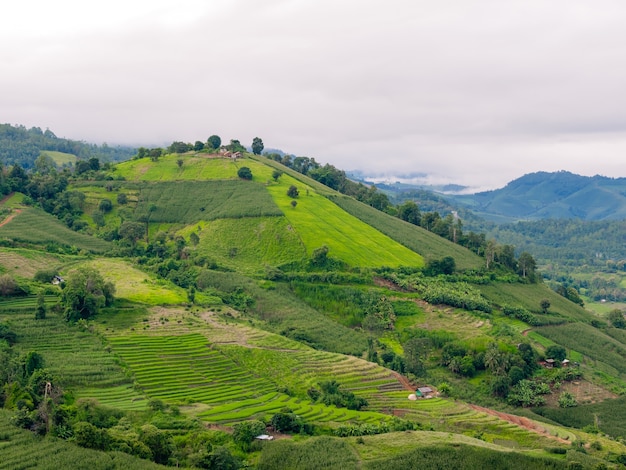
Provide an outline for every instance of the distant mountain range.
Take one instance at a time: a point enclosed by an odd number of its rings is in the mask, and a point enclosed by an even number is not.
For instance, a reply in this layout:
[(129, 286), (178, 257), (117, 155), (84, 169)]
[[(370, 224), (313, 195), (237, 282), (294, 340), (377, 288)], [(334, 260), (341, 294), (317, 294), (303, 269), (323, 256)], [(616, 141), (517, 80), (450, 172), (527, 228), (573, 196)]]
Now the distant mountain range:
[(471, 211), (473, 216), (497, 223), (507, 223), (521, 220), (562, 219), (577, 219), (591, 221), (626, 219), (626, 178), (611, 178), (603, 176), (582, 176), (566, 171), (557, 172), (538, 172), (527, 174), (510, 182), (503, 188), (471, 194), (459, 194), (463, 187), (438, 187), (400, 183), (375, 185), (387, 194), (395, 204), (408, 200), (415, 200), (422, 211), (443, 210), (456, 210)]
[(450, 198), (472, 210), (475, 214), (490, 220), (499, 221), (532, 220), (551, 218), (573, 218), (592, 221), (626, 219), (626, 178), (611, 178), (603, 176), (590, 177), (578, 175), (566, 171), (552, 172), (538, 172), (525, 175), (507, 184), (504, 188), (468, 195), (457, 195)]

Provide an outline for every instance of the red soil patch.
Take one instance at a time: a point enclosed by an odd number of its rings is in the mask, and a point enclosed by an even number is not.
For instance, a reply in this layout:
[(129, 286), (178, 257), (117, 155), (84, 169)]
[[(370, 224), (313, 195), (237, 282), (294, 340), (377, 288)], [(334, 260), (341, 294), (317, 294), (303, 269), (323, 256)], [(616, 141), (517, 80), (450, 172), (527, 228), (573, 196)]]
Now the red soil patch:
[(21, 209), (14, 209), (12, 213), (0, 223), (0, 227), (4, 226), (5, 225), (11, 221), (17, 215), (22, 212)]
[(501, 412), (491, 409), (469, 404), (472, 409), (492, 415), (521, 427), (530, 431), (565, 444), (571, 444), (571, 442), (567, 440), (554, 436), (546, 429), (542, 427), (537, 423), (523, 417)]

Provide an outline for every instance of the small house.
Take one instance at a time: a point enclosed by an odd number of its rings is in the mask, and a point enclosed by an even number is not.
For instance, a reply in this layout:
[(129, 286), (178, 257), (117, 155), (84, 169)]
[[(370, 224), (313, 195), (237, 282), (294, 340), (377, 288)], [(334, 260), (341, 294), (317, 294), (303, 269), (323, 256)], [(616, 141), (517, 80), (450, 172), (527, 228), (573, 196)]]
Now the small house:
[(570, 360), (566, 359), (564, 359), (561, 363), (562, 367), (568, 367), (570, 363)]
[(416, 391), (415, 393), (418, 398), (430, 398), (433, 393), (433, 389), (430, 387), (419, 387)]
[(553, 359), (546, 359), (546, 368), (553, 368), (555, 364), (555, 360)]
[(61, 276), (55, 275), (52, 280), (52, 284), (57, 285), (58, 285), (64, 282), (65, 281)]

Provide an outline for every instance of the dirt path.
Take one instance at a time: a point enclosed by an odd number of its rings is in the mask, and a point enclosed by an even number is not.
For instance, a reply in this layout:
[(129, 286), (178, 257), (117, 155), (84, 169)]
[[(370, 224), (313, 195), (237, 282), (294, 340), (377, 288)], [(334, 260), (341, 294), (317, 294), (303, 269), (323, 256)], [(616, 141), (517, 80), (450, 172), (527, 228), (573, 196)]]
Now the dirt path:
[(563, 439), (553, 435), (546, 429), (542, 427), (537, 423), (527, 418), (497, 411), (492, 409), (486, 408), (476, 405), (468, 404), (472, 409), (492, 415), (521, 427), (530, 431), (565, 444), (571, 444), (570, 440)]
[(533, 329), (531, 328), (527, 329), (526, 329), (522, 331), (522, 336), (528, 336), (528, 333)]
[(14, 209), (12, 213), (0, 223), (0, 227), (4, 226), (5, 225), (11, 221), (17, 215), (22, 212), (21, 209)]
[(415, 388), (406, 377), (398, 373), (399, 372), (392, 371), (392, 375), (400, 382), (404, 389), (408, 391), (415, 392)]

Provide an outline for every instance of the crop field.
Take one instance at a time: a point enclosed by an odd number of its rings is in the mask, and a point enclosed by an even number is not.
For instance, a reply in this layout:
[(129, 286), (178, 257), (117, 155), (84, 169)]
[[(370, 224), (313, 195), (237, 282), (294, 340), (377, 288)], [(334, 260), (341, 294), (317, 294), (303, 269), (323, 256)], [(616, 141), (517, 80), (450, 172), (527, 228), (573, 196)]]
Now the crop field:
[(32, 278), (37, 271), (57, 266), (60, 267), (72, 258), (66, 256), (51, 254), (40, 251), (17, 248), (2, 248), (0, 251), (0, 271), (11, 275), (28, 278)]
[(105, 280), (113, 282), (116, 288), (116, 298), (153, 305), (180, 304), (187, 301), (186, 293), (183, 289), (165, 280), (159, 280), (134, 267), (128, 262), (120, 259), (108, 258), (98, 258), (76, 266), (84, 265), (89, 266), (99, 271)]
[(455, 260), (458, 269), (478, 269), (484, 264), (484, 260), (466, 249), (423, 229), (377, 210), (352, 198), (341, 195), (329, 197), (334, 203), (353, 216), (370, 225), (402, 245), (417, 253), (423, 254), (428, 253), (430, 258), (438, 259), (451, 255)]
[(140, 459), (121, 452), (112, 452), (106, 453), (79, 447), (72, 443), (50, 437), (42, 438), (29, 431), (20, 429), (10, 423), (11, 411), (0, 409), (0, 467), (13, 470), (23, 470), (35, 468), (45, 470), (55, 470), (71, 468), (79, 468), (95, 470), (134, 469), (140, 470), (147, 469), (162, 469), (166, 468), (146, 460)]
[[(156, 164), (148, 158), (127, 161), (116, 165), (113, 175), (121, 176), (130, 181), (173, 181), (194, 180), (198, 181), (238, 179), (237, 172), (240, 167), (249, 167), (253, 174), (253, 180), (264, 183), (271, 180), (272, 168), (250, 159), (244, 158), (236, 161), (210, 154), (198, 153), (200, 154), (171, 154), (161, 157)], [(180, 168), (177, 163), (178, 158), (184, 161)]]
[(589, 313), (579, 306), (559, 295), (544, 285), (515, 283), (498, 283), (489, 285), (477, 285), (476, 288), (480, 290), (483, 295), (496, 305), (518, 305), (534, 313), (537, 317), (541, 319), (541, 314), (540, 301), (545, 298), (550, 301), (549, 317), (561, 318), (563, 322), (574, 320), (577, 321), (589, 321)]
[[(112, 186), (112, 190), (108, 191), (106, 185), (93, 183), (89, 184), (82, 182), (78, 185), (72, 186), (71, 190), (79, 191), (86, 195), (84, 206), (84, 213), (80, 218), (93, 227), (95, 224), (92, 217), (93, 213), (99, 210), (99, 205), (102, 200), (107, 199), (112, 202), (112, 210), (104, 215), (104, 219), (107, 225), (120, 225), (120, 208), (129, 211), (133, 212), (137, 204), (139, 190), (132, 184), (127, 183), (123, 184), (117, 182)], [(122, 205), (117, 202), (117, 198), (120, 193), (126, 194), (128, 203), (126, 205)]]
[[(4, 311), (23, 310), (34, 311), (38, 301), (37, 296), (31, 295), (32, 296), (18, 297), (12, 297), (8, 299), (4, 299), (0, 300), (0, 310)], [(44, 300), (46, 305), (54, 305), (59, 301), (59, 297), (52, 295), (45, 295)]]
[(267, 265), (276, 266), (301, 260), (307, 255), (298, 234), (289, 225), (284, 217), (257, 217), (241, 219), (220, 219), (187, 227), (179, 232), (188, 238), (190, 233), (195, 231), (199, 238), (199, 243), (196, 250), (215, 260), (221, 265), (238, 269), (243, 272), (255, 272)]
[(582, 323), (576, 323), (572, 324), (562, 325), (559, 327), (549, 326), (537, 328), (537, 331), (542, 335), (565, 347), (574, 349), (594, 360), (607, 365), (616, 372), (623, 378), (626, 377), (626, 363), (623, 358), (626, 357), (626, 345), (590, 325)]
[[(329, 246), (329, 257), (337, 258), (353, 266), (424, 266), (424, 261), (421, 256), (396, 242), (387, 236), (347, 213), (328, 199), (287, 175), (283, 175), (278, 182), (268, 186), (268, 190), (281, 210), (300, 236), (309, 254), (323, 245)], [(292, 199), (286, 194), (290, 185), (299, 186), (300, 195), (297, 199), (297, 207), (290, 206)]]
[(96, 253), (106, 252), (111, 247), (110, 243), (103, 240), (70, 230), (61, 222), (53, 216), (35, 208), (25, 207), (16, 215), (14, 219), (0, 228), (0, 238), (11, 239), (16, 241), (39, 245), (45, 245), (51, 243), (55, 243), (62, 246), (71, 246)]
[(274, 216), (282, 216), (281, 212), (263, 186), (255, 182), (235, 180), (237, 181), (192, 181), (156, 183), (147, 185), (142, 188), (139, 195), (139, 200), (135, 213), (135, 217), (149, 217), (150, 222), (157, 223), (177, 223), (192, 224), (201, 220), (213, 220), (221, 218), (232, 218)]
[[(0, 312), (0, 321), (8, 321), (18, 337), (15, 347), (23, 352), (36, 351), (43, 356), (45, 365), (58, 380), (63, 388), (71, 388), (80, 397), (105, 397), (114, 392), (119, 397), (115, 400), (103, 403), (117, 406), (120, 405), (136, 409), (143, 409), (147, 405), (143, 395), (130, 389), (131, 382), (125, 374), (117, 359), (104, 345), (102, 339), (89, 331), (82, 329), (77, 325), (70, 325), (59, 315), (49, 312), (44, 320), (35, 320), (33, 312), (24, 313), (16, 311), (8, 312)], [(85, 393), (85, 390), (97, 391), (97, 395)]]

